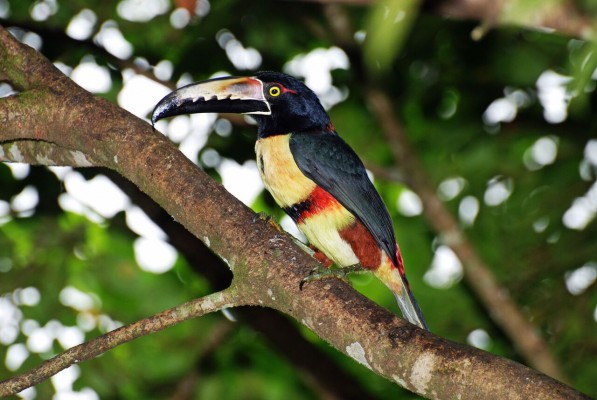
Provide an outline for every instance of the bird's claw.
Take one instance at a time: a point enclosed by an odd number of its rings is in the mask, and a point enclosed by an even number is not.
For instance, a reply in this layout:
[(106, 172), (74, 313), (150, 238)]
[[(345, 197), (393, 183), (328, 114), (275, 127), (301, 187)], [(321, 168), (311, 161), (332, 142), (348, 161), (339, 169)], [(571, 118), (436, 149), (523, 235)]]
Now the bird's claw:
[(312, 269), (308, 275), (301, 280), (299, 287), (301, 291), (305, 283), (316, 281), (329, 278), (337, 278), (342, 280), (348, 282), (347, 275), (352, 272), (362, 271), (362, 266), (359, 264), (349, 266), (340, 268), (328, 268), (321, 266), (316, 267)]
[(312, 269), (307, 276), (302, 279), (299, 286), (299, 289), (302, 290), (304, 284), (328, 278), (332, 278), (334, 277), (345, 280), (346, 279), (346, 275), (342, 270), (326, 268), (321, 266)]
[(258, 212), (253, 215), (253, 217), (252, 222), (255, 223), (260, 220), (267, 222), (271, 219), (271, 216), (270, 216), (264, 212)]
[(264, 212), (259, 212), (254, 215), (253, 219), (253, 223), (255, 223), (260, 220), (265, 222), (269, 224), (274, 227), (274, 228), (280, 232), (284, 232), (284, 231), (280, 225), (278, 224), (274, 218)]

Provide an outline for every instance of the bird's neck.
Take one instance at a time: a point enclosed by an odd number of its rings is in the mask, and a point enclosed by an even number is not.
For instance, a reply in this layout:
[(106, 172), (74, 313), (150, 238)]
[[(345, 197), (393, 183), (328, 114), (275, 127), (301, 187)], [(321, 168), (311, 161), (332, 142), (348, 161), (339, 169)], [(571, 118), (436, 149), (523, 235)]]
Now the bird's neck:
[(258, 138), (262, 138), (292, 133), (310, 132), (325, 133), (335, 133), (335, 129), (328, 117), (320, 120), (306, 119), (297, 119), (287, 118), (282, 121), (278, 121), (261, 117), (263, 118), (256, 118), (258, 125)]

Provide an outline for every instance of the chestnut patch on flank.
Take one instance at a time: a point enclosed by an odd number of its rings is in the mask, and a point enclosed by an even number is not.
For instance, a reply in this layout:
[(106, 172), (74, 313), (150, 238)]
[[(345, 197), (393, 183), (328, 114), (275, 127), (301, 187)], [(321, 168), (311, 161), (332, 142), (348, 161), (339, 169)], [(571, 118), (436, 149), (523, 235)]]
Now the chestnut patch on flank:
[(347, 242), (351, 247), (363, 268), (371, 270), (375, 270), (381, 265), (381, 250), (373, 237), (363, 224), (358, 221), (356, 221), (348, 227), (339, 232), (341, 238)]
[(397, 267), (398, 267), (400, 275), (402, 276), (405, 283), (408, 288), (410, 289), (410, 287), (406, 279), (406, 275), (404, 267), (404, 262), (398, 244), (396, 244), (396, 256), (398, 263)]
[(333, 261), (329, 258), (322, 252), (314, 246), (310, 244), (309, 243), (309, 247), (314, 251), (313, 257), (327, 268), (331, 267), (333, 263)]

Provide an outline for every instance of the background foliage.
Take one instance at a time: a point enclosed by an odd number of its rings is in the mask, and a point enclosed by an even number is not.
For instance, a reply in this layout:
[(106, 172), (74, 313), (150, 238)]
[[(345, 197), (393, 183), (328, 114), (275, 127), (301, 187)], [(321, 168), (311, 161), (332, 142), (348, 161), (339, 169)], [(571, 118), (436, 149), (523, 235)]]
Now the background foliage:
[[(414, 148), (453, 215), (457, 215), (477, 250), (525, 314), (540, 331), (574, 387), (596, 397), (597, 305), (597, 226), (593, 218), (597, 210), (597, 154), (593, 44), (565, 36), (508, 26), (491, 29), (476, 41), (471, 36), (480, 23), (447, 20), (428, 13), (416, 14), (417, 2), (405, 6), (411, 27), (399, 37), (378, 34), (397, 53), (376, 70), (375, 58), (362, 61), (343, 45), (331, 26), (338, 21), (328, 7), (313, 3), (227, 0), (213, 1), (105, 1), (92, 6), (85, 1), (0, 1), (0, 22), (69, 72), (86, 62), (106, 69), (110, 84), (98, 94), (122, 103), (123, 88), (133, 74), (147, 75), (167, 86), (207, 78), (217, 71), (243, 75), (258, 69), (284, 70), (310, 78), (331, 76), (334, 88), (324, 85), (320, 96), (333, 103), (330, 113), (338, 132), (354, 147), (375, 174), (375, 182), (390, 208), (412, 285), (433, 332), (458, 342), (473, 344), (521, 362), (518, 353), (461, 280), (462, 270), (421, 215), (416, 198), (404, 184), (386, 178), (399, 170), (365, 99), (363, 65), (373, 70), (372, 76), (389, 91)], [(11, 376), (64, 349), (115, 327), (214, 290), (180, 255), (167, 272), (156, 274), (139, 268), (139, 254), (133, 250), (139, 235), (132, 226), (125, 206), (114, 215), (103, 215), (80, 199), (68, 207), (70, 188), (63, 171), (0, 164), (0, 378)], [(322, 392), (247, 324), (230, 322), (220, 315), (211, 315), (117, 348), (100, 358), (70, 369), (22, 396), (42, 398), (75, 393), (82, 398), (321, 398)], [(195, 150), (186, 153), (217, 179), (226, 181), (224, 166), (232, 160), (245, 168), (232, 173), (251, 174), (255, 128), (234, 117), (232, 122), (205, 120), (205, 133), (188, 128), (188, 136), (177, 134), (174, 123), (158, 125), (185, 149), (192, 147), (187, 138), (195, 137)], [(300, 332), (376, 398), (414, 398), (409, 394), (328, 347), (299, 325)], [(396, 11), (390, 5), (386, 9), (363, 5), (344, 8), (356, 40), (376, 31), (377, 19)], [(396, 310), (392, 294), (369, 276), (355, 276), (355, 287), (386, 307)], [(261, 192), (252, 203), (254, 209), (282, 218), (269, 195)], [(89, 34), (78, 36), (68, 29), (83, 14), (91, 20)], [(120, 53), (109, 45), (119, 41), (105, 33), (121, 32), (131, 51)], [(89, 180), (105, 171), (93, 169), (80, 172)], [(155, 104), (160, 95), (149, 95), (149, 80), (145, 102)], [(163, 75), (156, 79), (149, 66), (162, 66)], [(6, 95), (11, 88), (0, 85), (0, 95)]]

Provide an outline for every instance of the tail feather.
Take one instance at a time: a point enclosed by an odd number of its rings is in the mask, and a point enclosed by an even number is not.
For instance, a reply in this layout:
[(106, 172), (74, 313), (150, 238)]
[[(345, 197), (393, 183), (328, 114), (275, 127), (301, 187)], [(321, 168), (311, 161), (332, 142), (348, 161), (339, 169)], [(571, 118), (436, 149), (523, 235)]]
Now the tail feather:
[(410, 286), (405, 274), (403, 261), (398, 246), (396, 246), (396, 257), (397, 265), (394, 266), (392, 261), (386, 258), (387, 261), (382, 263), (376, 274), (393, 292), (399, 307), (405, 319), (425, 330), (429, 330), (421, 310), (410, 289)]
[(425, 330), (429, 330), (424, 317), (412, 293), (408, 287), (404, 287), (399, 293), (394, 292), (394, 295), (397, 301), (399, 307), (404, 317), (410, 322), (416, 325)]

